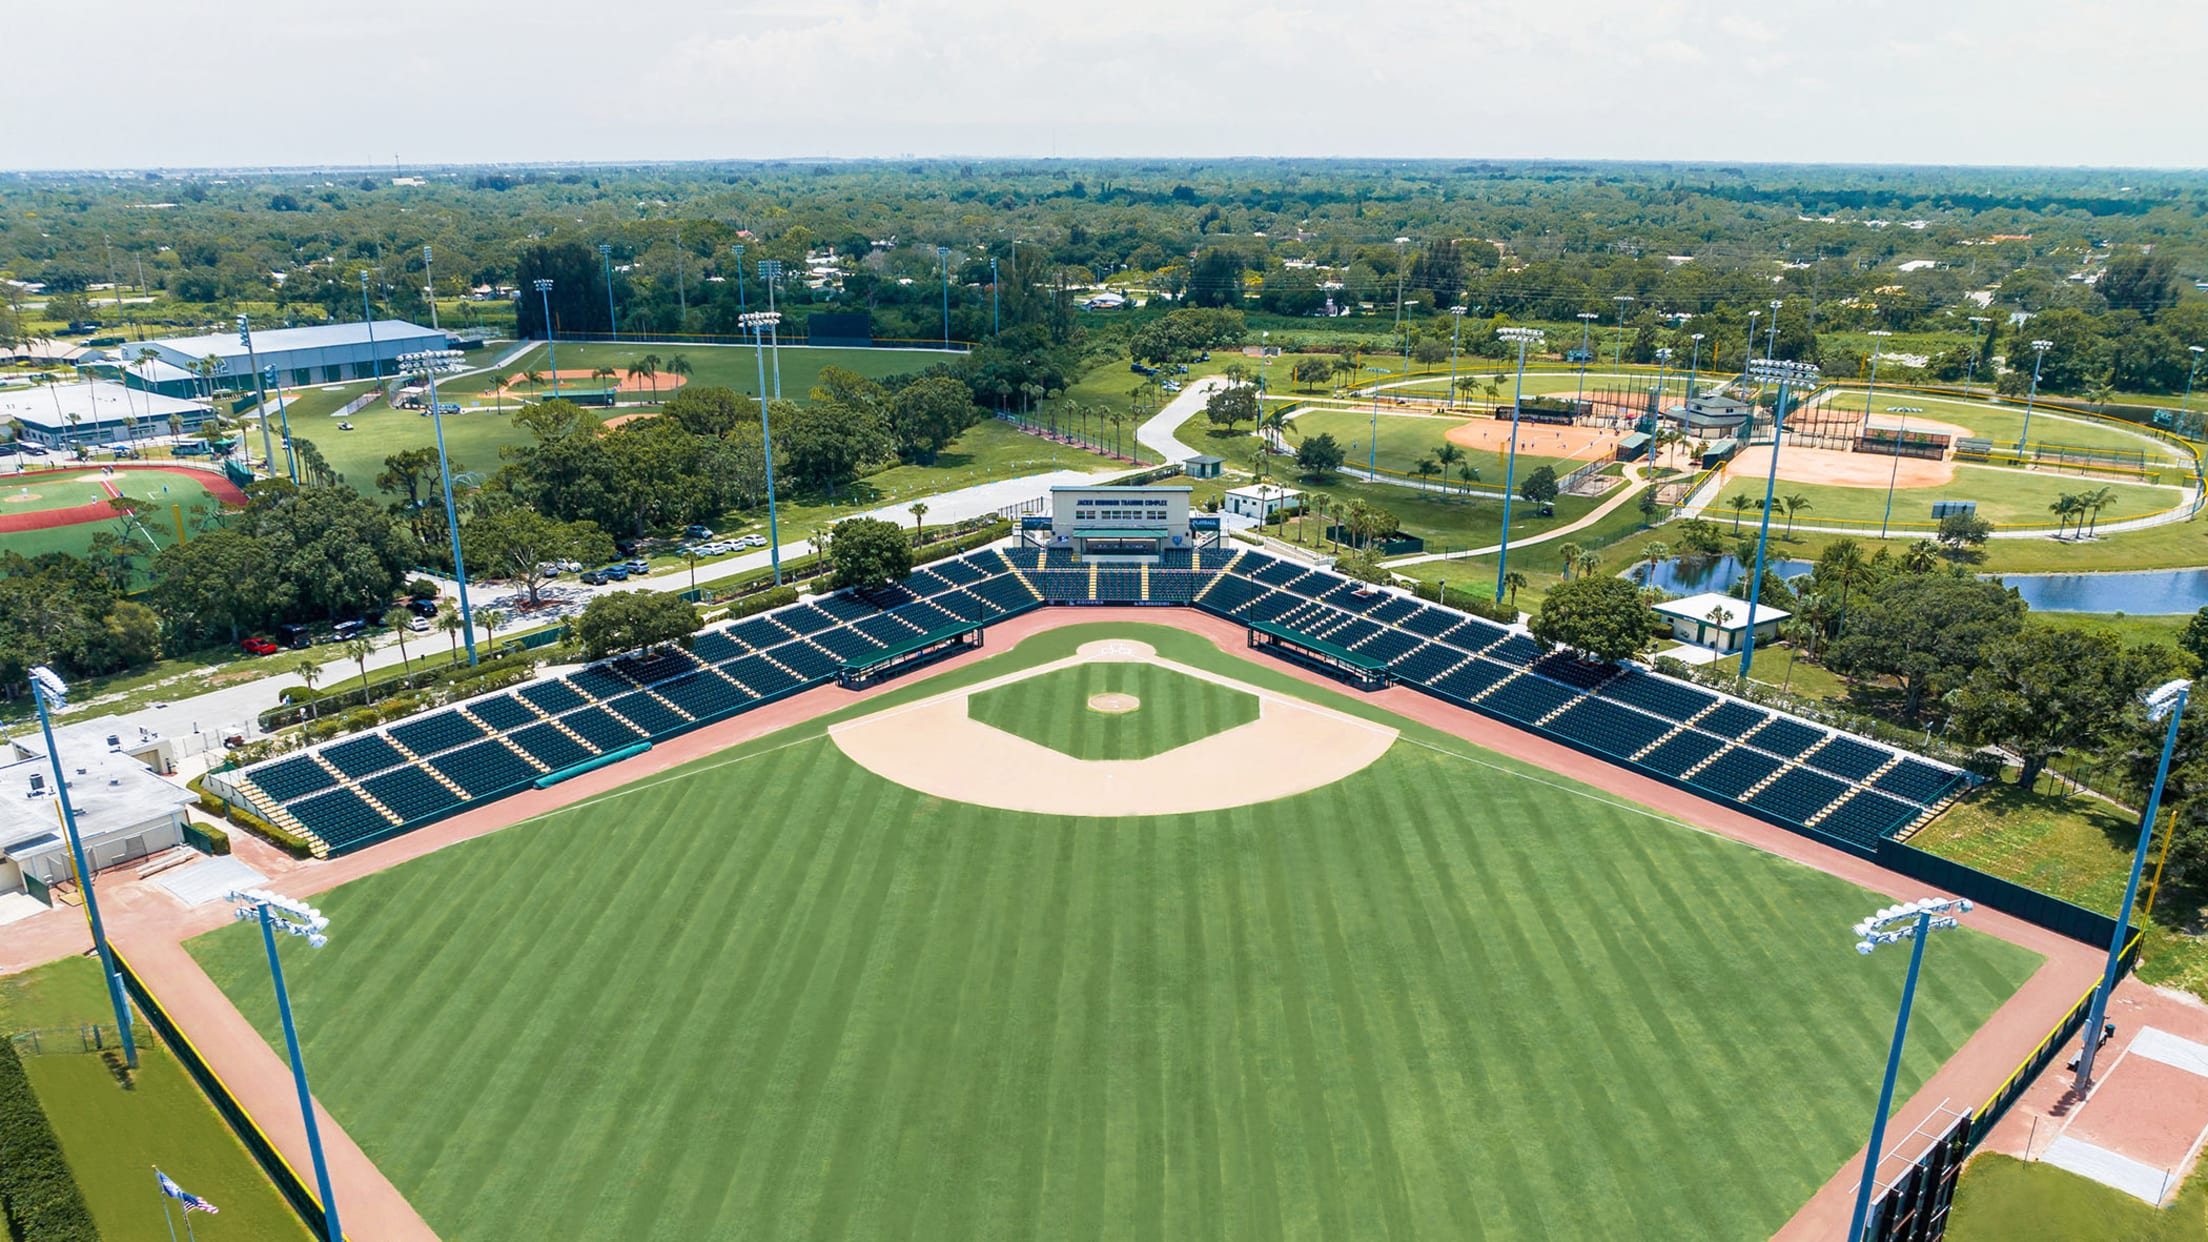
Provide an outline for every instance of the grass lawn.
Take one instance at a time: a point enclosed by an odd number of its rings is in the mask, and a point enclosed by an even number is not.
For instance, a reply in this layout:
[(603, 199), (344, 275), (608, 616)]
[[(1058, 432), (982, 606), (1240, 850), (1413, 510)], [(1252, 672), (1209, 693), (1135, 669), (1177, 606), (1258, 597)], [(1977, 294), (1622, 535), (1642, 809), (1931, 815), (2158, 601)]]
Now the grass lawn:
[[(1940, 486), (1896, 489), (1893, 500), (1895, 521), (1929, 523), (1932, 503), (1937, 500), (1976, 500), (1979, 516), (1999, 526), (2053, 527), (2058, 520), (2049, 507), (2060, 495), (2109, 488), (2117, 499), (2101, 513), (2101, 521), (2110, 522), (2168, 508), (2183, 499), (2178, 489), (1996, 467), (1958, 464), (1953, 482)], [(1779, 495), (1800, 494), (1813, 502), (1796, 520), (1808, 524), (1842, 521), (1869, 522), (1875, 527), (1886, 507), (1885, 489), (1780, 481)], [(1731, 510), (1719, 506), (1712, 508), (1729, 524)], [(1759, 477), (1751, 490), (1760, 502), (1762, 482)], [(1728, 483), (1727, 497), (1741, 485)], [(1781, 509), (1773, 525), (1779, 526), (1785, 512)], [(1743, 517), (1752, 520), (1756, 513), (1752, 510)]]
[[(611, 367), (622, 374), (613, 382), (627, 384), (626, 369), (647, 354), (656, 354), (662, 362), (656, 393), (661, 401), (678, 389), (674, 378), (665, 374), (665, 362), (679, 355), (694, 367), (687, 384), (724, 386), (754, 398), (759, 390), (759, 360), (751, 345), (681, 344), (623, 345), (556, 341), (557, 367), (564, 373)], [(917, 373), (960, 356), (939, 350), (813, 347), (784, 344), (779, 351), (780, 389), (785, 399), (804, 400), (825, 367), (836, 366), (873, 378)], [(492, 409), (493, 373), (440, 381), (440, 397)], [(550, 372), (548, 353), (541, 344), (501, 369), (509, 377), (531, 368)], [(642, 390), (620, 394), (624, 412), (629, 402), (651, 403), (655, 394), (649, 384)], [(766, 357), (767, 385), (775, 387), (776, 356), (770, 349)], [(563, 380), (563, 386), (603, 387), (607, 381)], [(543, 387), (543, 397), (552, 395), (549, 380)], [(514, 403), (509, 397), (504, 403), (509, 411)]]
[[(1089, 662), (976, 694), (968, 702), (970, 718), (1082, 760), (1129, 760), (1149, 757), (1258, 719), (1259, 701), (1245, 692), (1151, 665)], [(1115, 715), (1089, 706), (1089, 699), (1099, 694), (1129, 695), (1138, 701), (1138, 707)]]
[[(1853, 886), (1398, 720), (1404, 739), (1363, 773), (1304, 795), (1213, 814), (1094, 821), (995, 811), (928, 798), (863, 771), (825, 739), (823, 719), (324, 893), (336, 939), (319, 953), (286, 945), (295, 1000), (322, 1099), (443, 1236), (1028, 1238), (1078, 1228), (1103, 1237), (1766, 1237), (1859, 1145), (1906, 958), (1862, 958), (1802, 930), (1844, 926), (1881, 900)], [(1912, 1090), (2036, 968), (2036, 955), (1966, 929), (1924, 981), (1901, 1089)], [(1170, 657), (1373, 719), (1386, 714), (1163, 625), (1074, 626), (842, 712), (844, 718), (1061, 656), (1100, 637), (1140, 638)], [(192, 941), (194, 955), (274, 1040), (258, 941), (237, 925)]]
[(2052, 1165), (2029, 1163), (1999, 1153), (1984, 1153), (1970, 1162), (1960, 1183), (1948, 1222), (1948, 1242), (2070, 1242), (2089, 1238), (2101, 1242), (2194, 1242), (2208, 1235), (2208, 1179), (2196, 1175), (2168, 1208), (2157, 1210), (2127, 1194)]
[[(119, 471), (112, 480), (125, 495), (150, 502), (150, 508), (140, 511), (139, 523), (160, 548), (176, 541), (176, 506), (182, 506), (188, 529), (200, 511), (212, 512), (220, 507), (204, 486), (205, 473), (188, 469)], [(105, 501), (108, 493), (100, 487), (97, 469), (30, 478), (0, 476), (0, 514), (42, 511)], [(54, 551), (82, 557), (89, 551), (93, 536), (99, 532), (119, 533), (125, 528), (120, 518), (111, 518), (59, 527), (0, 533), (0, 551), (11, 551), (28, 557)], [(28, 501), (15, 499), (26, 489), (37, 499)]]
[[(170, 1236), (151, 1167), (156, 1165), (190, 1191), (204, 1197), (221, 1209), (219, 1229), (209, 1236), (261, 1239), (306, 1238), (308, 1233), (167, 1048), (140, 1023), (140, 1066), (130, 1087), (124, 1088), (101, 1055), (70, 1052), (24, 1058), (25, 1068), (104, 1238), (112, 1242), (165, 1242)], [(0, 981), (0, 1032), (111, 1023), (112, 1016), (96, 960), (73, 957)], [(247, 1000), (273, 1009), (273, 997), (265, 995)]]
[[(1911, 391), (1883, 390), (1872, 395), (1870, 409), (1879, 422), (1891, 424), (1906, 416), (1888, 411), (1898, 405), (1913, 409), (1905, 418), (1932, 420), (1970, 428), (1976, 434), (2002, 444), (2014, 444), (2025, 431), (2023, 402), (1997, 405), (1935, 397)], [(2036, 407), (2031, 416), (2032, 442), (2147, 453), (2149, 461), (2179, 461), (2178, 451), (2152, 436), (2102, 422)], [(1839, 408), (1861, 411), (1864, 399), (1862, 388), (1845, 389), (1833, 401)]]
[[(1376, 421), (1369, 407), (1363, 410), (1330, 408), (1308, 410), (1291, 419), (1290, 446), (1321, 434), (1330, 434), (1344, 448), (1346, 466), (1362, 467), (1368, 462), (1367, 441), (1377, 442), (1379, 468), (1415, 475), (1417, 462), (1447, 442), (1445, 433), (1467, 421), (1461, 417), (1414, 412), (1408, 407), (1382, 407)], [(1544, 427), (1525, 426), (1517, 466), (1519, 480), (1545, 464), (1561, 477), (1587, 464), (1591, 458), (1570, 458), (1533, 452), (1526, 446), (1543, 438)], [(1479, 471), (1480, 485), (1494, 492), (1502, 489), (1507, 467), (1504, 451), (1460, 447), (1466, 463)], [(1460, 482), (1453, 466), (1436, 479), (1454, 484)]]

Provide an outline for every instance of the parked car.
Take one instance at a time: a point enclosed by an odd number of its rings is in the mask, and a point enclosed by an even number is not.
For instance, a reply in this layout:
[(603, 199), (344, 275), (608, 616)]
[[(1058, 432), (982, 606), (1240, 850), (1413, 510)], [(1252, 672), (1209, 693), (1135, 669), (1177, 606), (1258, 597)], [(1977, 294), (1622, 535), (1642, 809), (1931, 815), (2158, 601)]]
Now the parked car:
[(299, 624), (286, 624), (278, 627), (278, 635), (283, 645), (292, 649), (306, 649), (312, 645), (312, 637), (307, 627)]
[(570, 559), (564, 559), (555, 563), (562, 572), (579, 573), (584, 567), (581, 562)]
[(338, 430), (347, 432), (355, 430), (355, 425), (348, 421), (343, 421), (338, 424)]
[(1179, 382), (1168, 380), (1161, 384), (1161, 389), (1166, 392), (1175, 393), (1182, 391), (1182, 386)]
[(767, 546), (767, 539), (763, 536), (754, 534), (740, 537), (733, 545), (737, 548), (763, 548)]
[(343, 642), (364, 635), (368, 629), (368, 622), (358, 618), (339, 621), (333, 628), (333, 636), (336, 641)]
[(709, 527), (701, 524), (692, 524), (685, 527), (683, 534), (685, 538), (693, 540), (708, 540), (712, 538), (715, 532)]
[(631, 574), (626, 564), (617, 564), (604, 567), (598, 571), (607, 581), (626, 581)]
[(433, 617), (438, 613), (440, 606), (440, 601), (434, 598), (418, 598), (407, 601), (406, 608), (419, 617)]
[(624, 567), (631, 573), (640, 576), (647, 576), (653, 571), (649, 561), (641, 558), (634, 558), (624, 563)]
[(440, 402), (436, 408), (436, 412), (441, 415), (457, 415), (461, 413), (461, 407), (458, 403)]
[(274, 654), (281, 650), (278, 644), (265, 636), (253, 636), (240, 641), (240, 649), (248, 655), (262, 656)]
[(605, 572), (600, 570), (585, 571), (578, 577), (581, 584), (593, 586), (605, 585), (609, 580)]
[(407, 622), (407, 628), (409, 632), (418, 633), (428, 633), (432, 628), (430, 620), (426, 616), (416, 615)]

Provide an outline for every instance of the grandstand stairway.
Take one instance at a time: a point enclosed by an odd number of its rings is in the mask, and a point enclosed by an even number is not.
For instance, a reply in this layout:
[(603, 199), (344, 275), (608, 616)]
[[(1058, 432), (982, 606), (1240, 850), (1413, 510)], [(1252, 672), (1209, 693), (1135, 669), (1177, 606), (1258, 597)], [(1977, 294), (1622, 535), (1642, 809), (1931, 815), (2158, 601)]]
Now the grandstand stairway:
[(328, 856), (328, 847), (318, 834), (307, 828), (299, 819), (241, 772), (232, 782), (258, 815), (270, 823), (309, 841), (312, 856), (323, 858)]
[(408, 763), (419, 767), (448, 790), (463, 801), (468, 800), (470, 796), (462, 787), (452, 780), (427, 760), (387, 733), (385, 738), (405, 759)]
[(1773, 718), (1767, 714), (1762, 720), (1742, 734), (1732, 739), (1701, 761), (1681, 772), (1678, 777), (1684, 781), (1690, 780), (1727, 755), (1743, 746)]
[(1825, 746), (1833, 736), (1828, 734), (1806, 750), (1782, 763), (1780, 767), (1744, 791), (1740, 796), (1743, 801), (1751, 799), (1791, 770), (1804, 765), (1810, 756)]
[(1658, 748), (1682, 733), (1694, 728), (1722, 705), (1724, 700), (1718, 699), (1711, 702), (1645, 747), (1628, 757), (1635, 762), (1641, 761)]
[(516, 696), (543, 720), (569, 739), (594, 754), (602, 753), (600, 749), (570, 727), (558, 717), (545, 711), (532, 701)]
[(1234, 571), (1246, 554), (1245, 549), (1236, 549), (1232, 558), (1222, 570), (1205, 583), (1192, 597), (1192, 602), (1199, 603), (1221, 582), (1236, 576)]
[(541, 773), (552, 770), (543, 761), (514, 742), (505, 731), (493, 729), (480, 718), (472, 713), (466, 705), (459, 705), (453, 711), (498, 741), (507, 749)]

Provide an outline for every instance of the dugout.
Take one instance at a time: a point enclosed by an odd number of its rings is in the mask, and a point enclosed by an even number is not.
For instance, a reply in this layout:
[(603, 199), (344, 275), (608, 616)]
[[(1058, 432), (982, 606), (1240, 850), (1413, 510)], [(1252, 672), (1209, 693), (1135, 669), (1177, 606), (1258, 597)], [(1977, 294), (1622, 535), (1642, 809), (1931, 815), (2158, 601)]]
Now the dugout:
[(838, 672), (838, 684), (851, 689), (860, 689), (968, 648), (978, 648), (984, 645), (984, 627), (980, 621), (954, 623), (900, 640), (883, 649), (843, 662)]
[(1653, 437), (1643, 432), (1635, 431), (1621, 438), (1615, 447), (1613, 454), (1614, 460), (1622, 462), (1636, 461), (1648, 455)]
[(1247, 633), (1248, 646), (1254, 650), (1262, 650), (1344, 681), (1361, 690), (1379, 690), (1386, 686), (1387, 662), (1272, 622), (1256, 621), (1250, 623)]
[(1730, 461), (1737, 455), (1741, 443), (1736, 439), (1728, 437), (1709, 444), (1701, 456), (1700, 464), (1703, 469), (1709, 469)]

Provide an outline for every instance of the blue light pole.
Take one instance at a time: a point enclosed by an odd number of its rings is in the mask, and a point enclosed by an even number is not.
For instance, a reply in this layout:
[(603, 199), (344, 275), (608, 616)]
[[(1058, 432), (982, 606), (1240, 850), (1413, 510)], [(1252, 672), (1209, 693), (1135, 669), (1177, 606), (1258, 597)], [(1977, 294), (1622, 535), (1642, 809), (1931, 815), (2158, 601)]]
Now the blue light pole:
[(753, 333), (755, 340), (755, 355), (759, 370), (759, 400), (770, 530), (769, 539), (770, 557), (775, 585), (780, 586), (781, 580), (778, 527), (773, 475), (771, 432), (768, 413), (769, 403), (764, 355), (763, 332), (772, 331), (780, 316), (772, 311), (740, 315), (740, 324)]
[[(1890, 471), (1889, 489), (1882, 518), (1880, 539), (1887, 537), (1894, 493), (1898, 480), (1898, 467), (1901, 444), (1901, 434), (1906, 432), (1906, 413), (1904, 411), (1894, 446), (1893, 461)], [(1883, 339), (1892, 335), (1888, 330), (1873, 330), (1870, 334), (1873, 339), (1869, 385), (1866, 390), (1865, 429), (1869, 428), (1878, 367), (1882, 350)]]
[(1462, 305), (1453, 305), (1448, 309), (1454, 320), (1452, 331), (1450, 384), (1445, 399), (1445, 408), (1453, 408), (1456, 402), (1458, 375), (1458, 353), (1463, 318), (1468, 313), (1469, 307)]
[(943, 346), (947, 352), (950, 347), (948, 308), (948, 263), (949, 247), (939, 246), (936, 249), (942, 280), (942, 300)]
[(763, 260), (758, 263), (758, 274), (767, 285), (769, 300), (768, 314), (773, 317), (765, 321), (771, 342), (769, 350), (772, 356), (773, 390), (774, 399), (778, 400), (782, 397), (779, 367), (779, 338), (778, 333), (779, 315), (775, 306), (777, 283), (783, 271), (783, 264), (777, 260)]
[(736, 273), (738, 277), (739, 291), (740, 314), (748, 312), (748, 302), (745, 291), (744, 273), (742, 258), (746, 247), (742, 244), (733, 244), (731, 249), (735, 259)]
[(1575, 397), (1575, 411), (1584, 404), (1584, 393), (1586, 372), (1591, 358), (1591, 324), (1599, 319), (1599, 314), (1592, 312), (1581, 312), (1576, 316), (1582, 321), (1583, 335), (1578, 374), (1578, 388)]
[(1507, 327), (1497, 330), (1498, 338), (1518, 344), (1518, 363), (1512, 410), (1510, 447), (1507, 458), (1505, 486), (1503, 496), (1503, 517), (1496, 584), (1495, 599), (1499, 601), (1504, 598), (1504, 583), (1506, 578), (1512, 496), (1515, 485), (1515, 463), (1522, 398), (1523, 375), (1528, 345), (1544, 343), (1545, 335), (1541, 330), (1521, 327)]
[(312, 948), (324, 947), (329, 920), (314, 908), (263, 889), (230, 891), (227, 898), (234, 903), (233, 917), (239, 921), (257, 920), (262, 933), (323, 1212), (323, 1236), (327, 1242), (343, 1242), (343, 1234), (322, 1147), (311, 1092), (307, 1080), (275, 938), (276, 931), (306, 939)]
[(428, 380), (429, 398), (438, 451), (443, 497), (459, 598), (470, 666), (478, 662), (466, 573), (462, 554), (448, 458), (442, 428), (442, 417), (435, 377), (438, 371), (458, 366), (462, 356), (459, 350), (435, 350), (403, 355), (397, 361), (403, 372), (417, 375)]
[(1622, 348), (1624, 333), (1624, 319), (1628, 304), (1638, 300), (1632, 295), (1616, 295), (1613, 299), (1618, 305), (1618, 334), (1614, 347), (1614, 369), (1622, 370)]
[(1751, 365), (1751, 371), (1758, 379), (1778, 381), (1779, 388), (1775, 407), (1771, 461), (1761, 519), (1739, 677), (1745, 681), (1752, 669), (1760, 593), (1765, 569), (1768, 535), (1775, 491), (1776, 466), (1783, 439), (1783, 422), (1791, 384), (1814, 382), (1820, 370), (1812, 364), (1780, 361), (1767, 358)]
[(1695, 333), (1690, 336), (1692, 347), (1690, 355), (1690, 374), (1686, 384), (1685, 395), (1685, 404), (1690, 407), (1694, 396), (1694, 387), (1698, 373), (1699, 351), (1700, 344), (1706, 338), (1704, 333)]
[(2143, 869), (2178, 736), (2183, 713), (2189, 699), (2190, 681), (2173, 679), (2146, 695), (2145, 704), (2151, 719), (2169, 718), (2154, 786), (2141, 821), (2139, 837), (2120, 913), (2111, 937), (2109, 955), (2084, 1028), (2083, 1042), (2074, 1088), (2081, 1096), (2092, 1087), (2092, 1072), (2107, 1001), (2117, 981), (2121, 957)]
[(533, 281), (534, 289), (539, 295), (543, 314), (548, 352), (548, 361), (552, 378), (554, 399), (559, 398), (559, 372), (556, 359), (556, 349), (549, 307), (549, 295), (555, 282), (550, 278), (538, 278)]
[[(288, 423), (288, 408), (276, 367), (271, 365), (265, 369), (264, 384), (276, 390), (279, 408), (279, 420), (287, 450), (287, 460), (292, 454)], [(266, 438), (265, 412), (262, 417), (264, 432), (264, 450)], [(294, 466), (293, 477), (296, 483), (296, 471)]]
[(602, 258), (606, 288), (609, 318), (609, 334), (618, 337), (618, 325), (614, 302), (614, 292), (611, 278), (610, 255), (612, 247), (608, 244), (602, 242), (597, 248)]
[(1001, 319), (999, 303), (998, 260), (994, 257), (990, 258), (992, 318), (992, 336), (1001, 335)]
[[(235, 318), (240, 342), (248, 351), (249, 363), (254, 377), (259, 414), (264, 430), (264, 451), (266, 447), (266, 388), (253, 344), (248, 315), (241, 313)], [(288, 431), (288, 419), (284, 425), (284, 438), (287, 454), (287, 468), (290, 481), (295, 487), (298, 483), (296, 461)], [(269, 467), (273, 474), (273, 461)]]
[(2036, 339), (2029, 343), (2035, 352), (2034, 369), (2021, 431), (2018, 443), (2019, 457), (2028, 439), (2029, 424), (2036, 398), (2036, 390), (2041, 378), (2041, 370), (2045, 354), (2054, 342), (2044, 339)]
[(370, 309), (369, 290), (370, 278), (367, 269), (362, 269), (359, 274), (363, 304), (363, 311), (371, 356), (372, 376), (377, 381), (381, 380), (380, 358), (376, 356), (374, 322)]
[(57, 800), (75, 871), (85, 902), (87, 918), (108, 991), (127, 1065), (136, 1069), (138, 1058), (128, 1004), (98, 907), (92, 873), (83, 848), (51, 722), (50, 711), (66, 704), (68, 690), (65, 681), (43, 664), (28, 670), (49, 761), (53, 773)]
[(1959, 926), (1959, 916), (1974, 908), (1969, 900), (1929, 898), (1881, 910), (1854, 927), (1859, 955), (1870, 955), (1881, 945), (1912, 941), (1912, 952), (1904, 988), (1852, 1218), (1847, 1242), (1860, 1242), (1867, 1220), (1910, 1016), (1923, 958), (1925, 942), (1931, 932)]

